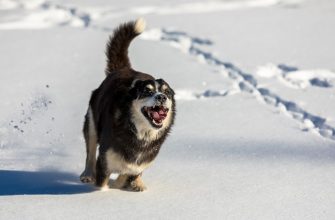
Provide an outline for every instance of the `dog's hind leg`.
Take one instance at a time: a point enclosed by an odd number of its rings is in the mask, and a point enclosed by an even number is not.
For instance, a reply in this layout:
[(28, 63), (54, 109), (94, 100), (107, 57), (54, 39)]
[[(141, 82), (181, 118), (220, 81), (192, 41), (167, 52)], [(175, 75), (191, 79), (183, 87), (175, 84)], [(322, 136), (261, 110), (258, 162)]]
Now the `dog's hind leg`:
[(94, 119), (91, 107), (89, 107), (88, 111), (85, 117), (85, 120), (83, 130), (86, 146), (86, 162), (85, 169), (81, 175), (80, 176), (80, 180), (85, 183), (95, 182), (96, 159), (97, 139), (97, 133), (96, 131)]

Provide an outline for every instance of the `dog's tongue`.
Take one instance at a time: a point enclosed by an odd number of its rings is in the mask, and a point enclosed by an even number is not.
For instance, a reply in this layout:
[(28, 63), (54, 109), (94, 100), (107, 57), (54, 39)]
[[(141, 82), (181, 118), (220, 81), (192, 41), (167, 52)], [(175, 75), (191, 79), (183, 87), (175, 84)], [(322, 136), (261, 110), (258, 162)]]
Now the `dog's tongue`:
[(157, 121), (163, 120), (166, 116), (166, 112), (163, 111), (165, 110), (159, 110), (158, 112), (154, 111), (152, 114), (153, 119)]
[(161, 117), (158, 112), (153, 112), (152, 117), (154, 118), (152, 119), (159, 120)]
[(161, 118), (160, 114), (159, 113), (159, 112), (154, 111), (152, 115), (153, 119), (156, 120), (160, 120)]

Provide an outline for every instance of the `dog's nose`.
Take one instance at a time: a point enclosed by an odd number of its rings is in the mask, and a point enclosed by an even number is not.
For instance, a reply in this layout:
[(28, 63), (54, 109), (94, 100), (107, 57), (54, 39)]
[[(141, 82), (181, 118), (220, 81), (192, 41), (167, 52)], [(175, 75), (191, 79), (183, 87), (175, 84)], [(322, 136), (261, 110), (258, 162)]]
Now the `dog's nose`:
[(167, 99), (166, 95), (162, 94), (159, 94), (155, 96), (156, 101), (158, 101), (162, 103), (164, 103)]

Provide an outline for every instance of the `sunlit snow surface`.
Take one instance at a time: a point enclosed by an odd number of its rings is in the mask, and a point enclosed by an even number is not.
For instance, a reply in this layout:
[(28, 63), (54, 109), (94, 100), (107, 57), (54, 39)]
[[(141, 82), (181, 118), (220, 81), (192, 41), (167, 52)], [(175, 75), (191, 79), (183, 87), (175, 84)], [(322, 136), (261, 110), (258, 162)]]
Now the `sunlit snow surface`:
[[(335, 219), (335, 214), (335, 43), (335, 3), (330, 0), (301, 0), (177, 1), (146, 0), (142, 1), (34, 0), (0, 0), (0, 40), (1, 44), (0, 79), (1, 118), (0, 125), (0, 219), (213, 219)], [(105, 60), (104, 53), (106, 40), (118, 24), (141, 16), (147, 20), (148, 28), (130, 47), (130, 56), (134, 69), (149, 73), (158, 78), (163, 78), (176, 90), (177, 108), (177, 120), (172, 132), (155, 162), (142, 176), (149, 190), (141, 194), (112, 189), (102, 192), (91, 186), (80, 183), (79, 176), (84, 167), (85, 151), (81, 130), (84, 116), (91, 91), (99, 85), (104, 77)]]

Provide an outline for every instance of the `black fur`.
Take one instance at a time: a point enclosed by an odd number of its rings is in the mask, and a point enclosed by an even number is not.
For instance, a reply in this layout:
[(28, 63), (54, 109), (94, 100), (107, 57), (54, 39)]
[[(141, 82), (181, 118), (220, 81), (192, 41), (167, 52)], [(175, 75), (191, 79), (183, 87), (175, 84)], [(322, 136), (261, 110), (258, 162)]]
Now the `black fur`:
[[(111, 173), (107, 168), (106, 153), (110, 148), (122, 157), (127, 163), (140, 165), (143, 163), (149, 163), (156, 157), (174, 122), (175, 112), (175, 107), (174, 92), (164, 80), (160, 79), (157, 80), (150, 75), (136, 71), (131, 68), (127, 50), (130, 43), (138, 34), (134, 30), (135, 22), (129, 22), (118, 27), (114, 32), (108, 43), (106, 52), (107, 58), (106, 78), (98, 88), (92, 92), (91, 98), (89, 104), (93, 114), (97, 137), (97, 143), (100, 145), (99, 150), (99, 154), (96, 166), (96, 185), (103, 186)], [(172, 101), (171, 116), (171, 123), (166, 128), (162, 128), (160, 136), (155, 140), (138, 139), (136, 127), (131, 119), (131, 108), (133, 100), (144, 98), (150, 96), (152, 92), (146, 90), (145, 86), (149, 84), (154, 86), (158, 83), (159, 87), (157, 89)], [(84, 129), (84, 134), (87, 145), (87, 153), (89, 153), (89, 148), (88, 144), (89, 138), (89, 115), (87, 114), (85, 118)], [(167, 89), (162, 92), (162, 85), (166, 85)], [(140, 159), (137, 158), (141, 155)]]
[(108, 43), (107, 44), (106, 54), (107, 58), (107, 62), (106, 75), (125, 67), (130, 68), (131, 66), (128, 56), (128, 48), (130, 44), (130, 43), (135, 37), (139, 35), (139, 33), (136, 33), (134, 29), (135, 22), (132, 21), (121, 25), (117, 28), (114, 31), (113, 36), (111, 36)]

